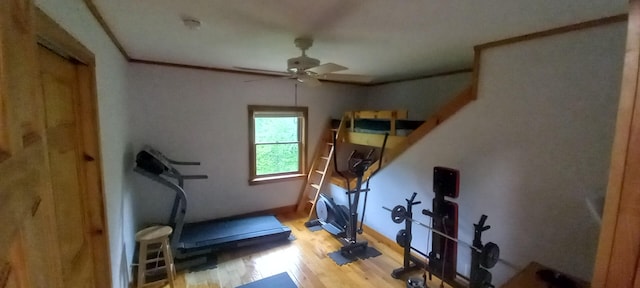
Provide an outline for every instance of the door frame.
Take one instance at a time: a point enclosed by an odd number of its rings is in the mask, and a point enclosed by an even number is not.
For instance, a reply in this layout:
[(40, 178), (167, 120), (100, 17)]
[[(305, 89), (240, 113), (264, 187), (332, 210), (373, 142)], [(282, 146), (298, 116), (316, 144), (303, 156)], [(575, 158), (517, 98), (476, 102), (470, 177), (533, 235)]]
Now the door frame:
[(35, 31), (38, 45), (42, 45), (76, 64), (78, 75), (78, 93), (77, 114), (81, 131), (78, 145), (82, 159), (79, 164), (82, 180), (86, 185), (83, 192), (84, 208), (84, 214), (87, 218), (87, 227), (90, 240), (93, 259), (93, 273), (96, 287), (111, 287), (111, 267), (108, 231), (106, 216), (103, 173), (102, 168), (102, 158), (100, 146), (98, 104), (96, 84), (95, 55), (36, 6), (35, 11)]

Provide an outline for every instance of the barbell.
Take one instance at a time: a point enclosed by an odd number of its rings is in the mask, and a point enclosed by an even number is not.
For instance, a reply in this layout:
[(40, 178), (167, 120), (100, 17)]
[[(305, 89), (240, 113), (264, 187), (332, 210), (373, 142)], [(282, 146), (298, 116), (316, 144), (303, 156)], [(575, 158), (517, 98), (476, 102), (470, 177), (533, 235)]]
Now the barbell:
[[(518, 271), (522, 270), (522, 268), (518, 266), (499, 258), (499, 246), (492, 242), (489, 242), (481, 248), (476, 247), (473, 245), (464, 241), (450, 236), (432, 227), (417, 220), (411, 218), (406, 215), (406, 208), (399, 205), (391, 209), (383, 206), (382, 208), (391, 212), (392, 221), (399, 224), (406, 220), (428, 229), (439, 235), (457, 243), (462, 244), (481, 254), (481, 265), (486, 268), (492, 268), (497, 262), (501, 262), (506, 265)], [(400, 231), (395, 240), (402, 240), (401, 242), (405, 245), (409, 245), (406, 239), (400, 239)]]

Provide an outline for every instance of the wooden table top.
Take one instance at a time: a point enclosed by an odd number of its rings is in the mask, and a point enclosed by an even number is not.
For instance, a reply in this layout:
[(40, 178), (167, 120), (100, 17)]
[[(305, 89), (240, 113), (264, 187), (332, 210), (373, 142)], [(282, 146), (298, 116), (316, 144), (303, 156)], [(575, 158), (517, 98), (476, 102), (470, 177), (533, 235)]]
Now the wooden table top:
[[(557, 271), (544, 266), (536, 262), (531, 262), (525, 268), (512, 278), (503, 285), (502, 288), (542, 288), (555, 287), (549, 285), (549, 283), (545, 282), (538, 276), (536, 274), (539, 270), (544, 269), (548, 269), (552, 271), (568, 278), (576, 282), (577, 288), (586, 288), (591, 287), (589, 283), (572, 276)], [(559, 288), (559, 286), (555, 286)]]

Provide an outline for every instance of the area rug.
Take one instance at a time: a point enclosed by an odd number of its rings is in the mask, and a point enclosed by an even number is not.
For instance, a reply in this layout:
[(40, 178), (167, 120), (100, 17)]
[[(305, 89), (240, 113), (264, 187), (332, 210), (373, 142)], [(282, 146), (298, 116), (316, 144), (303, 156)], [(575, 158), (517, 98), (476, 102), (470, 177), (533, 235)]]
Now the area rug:
[(268, 277), (246, 284), (236, 287), (237, 288), (269, 288), (273, 287), (282, 288), (297, 288), (296, 284), (293, 281), (286, 272), (278, 274)]

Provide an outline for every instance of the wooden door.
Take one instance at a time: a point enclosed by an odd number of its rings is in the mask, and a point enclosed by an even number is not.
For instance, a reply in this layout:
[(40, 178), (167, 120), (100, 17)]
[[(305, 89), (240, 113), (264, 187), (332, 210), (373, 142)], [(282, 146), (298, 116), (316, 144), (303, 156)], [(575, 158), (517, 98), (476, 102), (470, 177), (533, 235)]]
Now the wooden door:
[(38, 78), (35, 55), (36, 42), (33, 17), (34, 6), (31, 1), (9, 0), (0, 2), (0, 217), (2, 225), (0, 232), (0, 287), (58, 287), (56, 280), (48, 281), (54, 277), (55, 265), (48, 251), (46, 205), (41, 204), (47, 196), (48, 186), (48, 171), (46, 163), (46, 139), (42, 120), (43, 106), (37, 90), (38, 86), (33, 86), (34, 80)]
[(616, 132), (613, 145), (606, 200), (603, 215), (598, 251), (596, 258), (592, 287), (635, 287), (640, 288), (640, 86), (640, 0), (630, 0), (629, 10), (626, 49), (623, 71), (623, 76), (617, 117)]
[[(93, 55), (35, 7), (32, 0), (2, 0), (0, 4), (0, 221), (0, 288), (54, 287), (111, 287), (106, 227), (104, 213), (100, 157), (96, 115)], [(61, 49), (64, 55), (74, 61), (68, 61), (43, 48), (38, 48), (39, 42)]]
[(83, 181), (81, 166), (83, 161), (80, 149), (81, 137), (81, 132), (78, 119), (79, 118), (78, 75), (75, 64), (44, 47), (39, 47), (38, 52), (38, 58), (44, 104), (48, 159), (53, 197), (55, 226), (57, 237), (63, 283), (68, 287), (93, 287), (92, 276), (93, 270), (92, 266), (93, 258), (86, 214), (84, 194), (86, 187)]

